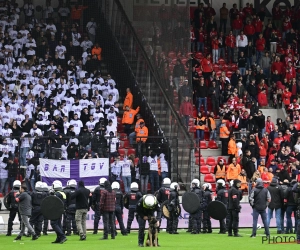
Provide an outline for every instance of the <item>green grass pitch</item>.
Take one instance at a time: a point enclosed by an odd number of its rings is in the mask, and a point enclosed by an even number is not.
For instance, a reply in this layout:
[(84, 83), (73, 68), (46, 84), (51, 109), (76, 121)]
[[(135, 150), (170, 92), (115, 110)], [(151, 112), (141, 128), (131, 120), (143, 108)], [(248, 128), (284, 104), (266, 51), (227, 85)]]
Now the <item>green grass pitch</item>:
[[(263, 229), (258, 230), (256, 238), (250, 239), (251, 229), (241, 229), (240, 234), (244, 237), (237, 238), (224, 235), (219, 235), (217, 229), (214, 229), (212, 234), (204, 234), (192, 235), (185, 232), (187, 230), (179, 230), (179, 235), (170, 235), (165, 232), (161, 232), (159, 235), (159, 242), (162, 249), (171, 250), (179, 249), (182, 250), (198, 249), (209, 250), (229, 250), (238, 249), (245, 250), (276, 249), (276, 250), (287, 249), (291, 250), (300, 248), (300, 246), (295, 243), (283, 244), (270, 244), (266, 243), (262, 244)], [(111, 249), (115, 250), (119, 249), (126, 250), (138, 248), (137, 239), (137, 231), (133, 231), (129, 236), (123, 236), (119, 233), (115, 240), (108, 239), (103, 241), (98, 239), (104, 235), (100, 231), (96, 236), (89, 232), (86, 241), (79, 241), (79, 236), (72, 235), (68, 237), (68, 241), (62, 245), (58, 244), (51, 244), (51, 242), (55, 240), (55, 236), (52, 232), (47, 236), (41, 236), (37, 241), (32, 241), (31, 238), (23, 237), (21, 241), (14, 241), (15, 235), (7, 238), (4, 234), (0, 235), (0, 249), (31, 250), (36, 250), (40, 249), (45, 250), (59, 249), (70, 250), (79, 250), (84, 249), (88, 250)], [(276, 230), (271, 228), (271, 236), (276, 236)], [(295, 236), (293, 233), (288, 235), (277, 235), (280, 236)]]

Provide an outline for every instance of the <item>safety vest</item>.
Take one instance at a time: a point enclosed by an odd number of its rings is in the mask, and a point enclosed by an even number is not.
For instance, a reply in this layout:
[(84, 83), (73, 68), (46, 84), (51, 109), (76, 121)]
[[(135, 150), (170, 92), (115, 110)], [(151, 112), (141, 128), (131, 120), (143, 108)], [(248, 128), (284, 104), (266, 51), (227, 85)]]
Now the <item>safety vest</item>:
[(229, 138), (229, 135), (230, 133), (226, 126), (222, 126), (221, 128), (220, 126), (220, 138)]
[[(197, 116), (196, 121), (196, 129), (198, 129), (205, 130), (206, 124), (206, 118), (204, 117), (198, 118)], [(199, 123), (201, 120), (204, 124), (203, 125), (199, 125)]]
[(209, 117), (211, 129), (214, 130), (216, 129), (216, 126), (215, 119), (214, 119), (211, 117)]
[(218, 178), (224, 178), (225, 179), (226, 174), (225, 171), (226, 173), (226, 168), (224, 164), (222, 170), (221, 168), (218, 164), (217, 166), (217, 170), (215, 175), (217, 179)]

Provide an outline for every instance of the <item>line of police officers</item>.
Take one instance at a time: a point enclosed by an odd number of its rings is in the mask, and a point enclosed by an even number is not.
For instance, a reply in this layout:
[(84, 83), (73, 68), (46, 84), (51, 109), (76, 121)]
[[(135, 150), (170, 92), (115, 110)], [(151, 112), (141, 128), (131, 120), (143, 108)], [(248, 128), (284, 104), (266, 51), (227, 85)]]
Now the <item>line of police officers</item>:
[[(67, 187), (63, 189), (61, 181), (54, 181), (49, 191), (47, 184), (42, 182), (37, 182), (35, 186), (35, 191), (29, 192), (31, 213), (30, 223), (34, 229), (35, 235), (40, 237), (42, 232), (47, 235), (48, 220), (44, 218), (41, 212), (41, 203), (48, 195), (54, 195), (63, 201), (65, 208), (65, 212), (62, 218), (55, 220), (51, 220), (51, 225), (57, 236), (56, 240), (51, 243), (63, 243), (67, 240), (66, 236), (70, 236), (72, 232), (80, 235), (80, 240), (86, 240), (85, 228), (78, 230), (77, 212), (83, 209), (87, 212), (90, 206), (95, 212), (93, 234), (97, 234), (100, 219), (103, 215), (103, 224), (109, 226), (104, 228), (104, 237), (101, 239), (106, 239), (109, 232), (113, 239), (117, 233), (115, 229), (114, 220), (108, 222), (104, 213), (113, 212), (118, 221), (122, 235), (126, 236), (130, 232), (132, 223), (135, 217), (139, 225), (139, 233), (138, 242), (139, 246), (143, 246), (145, 234), (145, 222), (151, 218), (156, 211), (156, 216), (159, 221), (158, 226), (160, 225), (161, 217), (161, 211), (160, 204), (166, 200), (170, 201), (168, 207), (170, 214), (170, 219), (167, 224), (167, 231), (172, 234), (177, 234), (178, 218), (179, 215), (177, 209), (179, 202), (179, 185), (167, 178), (163, 179), (163, 187), (157, 192), (155, 196), (150, 194), (143, 196), (139, 190), (137, 182), (131, 183), (131, 188), (130, 192), (123, 195), (118, 182), (114, 182), (108, 187), (109, 182), (104, 178), (99, 179), (99, 186), (94, 190), (93, 194), (85, 193), (85, 198), (79, 197), (76, 180), (68, 180)], [(11, 236), (14, 218), (18, 215), (21, 223), (21, 217), (19, 211), (19, 205), (16, 200), (16, 194), (20, 192), (21, 182), (17, 180), (13, 184), (13, 188), (7, 198), (7, 204), (10, 212), (9, 215), (7, 236)], [(122, 216), (124, 207), (128, 208), (128, 214), (127, 229), (124, 225)], [(105, 204), (111, 202), (108, 200), (103, 200), (107, 191), (111, 193), (113, 204)], [(16, 240), (22, 240), (19, 234)], [(108, 209), (104, 208), (103, 204), (107, 205)], [(26, 236), (32, 236), (29, 232)]]

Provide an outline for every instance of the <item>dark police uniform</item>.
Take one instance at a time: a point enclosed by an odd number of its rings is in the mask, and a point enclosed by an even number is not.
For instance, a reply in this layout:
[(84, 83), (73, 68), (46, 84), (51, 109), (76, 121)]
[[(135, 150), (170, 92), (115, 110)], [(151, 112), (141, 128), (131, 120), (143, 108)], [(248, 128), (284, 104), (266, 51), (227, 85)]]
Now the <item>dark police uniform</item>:
[[(161, 205), (164, 201), (169, 200), (170, 192), (170, 187), (169, 187), (170, 185), (166, 186), (164, 186), (159, 189), (156, 196), (158, 201), (160, 204)], [(169, 232), (170, 225), (170, 221), (171, 220), (167, 219), (167, 226), (166, 231)], [(161, 225), (161, 222), (160, 223)]]
[[(48, 228), (49, 220), (44, 217), (43, 226), (43, 235), (49, 235), (47, 234)], [(46, 189), (42, 191), (46, 194), (46, 197), (49, 196), (49, 192), (48, 187), (46, 191)]]
[[(55, 220), (51, 220), (51, 226), (55, 232), (57, 236), (56, 240), (53, 242), (51, 243), (62, 243), (67, 240), (62, 228), (61, 222), (62, 220), (62, 215), (59, 219)], [(66, 194), (62, 191), (55, 191), (54, 195), (56, 196), (63, 201), (64, 204), (66, 204)]]
[(42, 224), (44, 220), (44, 218), (41, 212), (41, 204), (45, 197), (46, 199), (47, 195), (45, 192), (41, 191), (34, 191), (31, 193), (32, 209), (32, 215), (30, 219), (30, 223), (34, 229), (36, 234), (39, 236), (41, 234), (42, 230)]
[(211, 222), (210, 217), (207, 210), (207, 206), (212, 202), (212, 192), (207, 187), (203, 195), (203, 207), (202, 205), (203, 213), (203, 233), (212, 233)]
[(10, 236), (13, 228), (13, 222), (17, 214), (20, 222), (20, 226), (22, 224), (21, 219), (20, 213), (19, 213), (18, 209), (18, 205), (15, 200), (15, 196), (18, 191), (19, 193), (19, 188), (13, 188), (8, 195), (7, 200), (7, 204), (9, 208), (9, 216), (8, 223), (7, 236)]
[(69, 188), (65, 188), (64, 191), (66, 195), (66, 211), (64, 217), (66, 217), (66, 222), (65, 220), (66, 225), (66, 229), (67, 233), (66, 236), (70, 236), (71, 234), (71, 229), (73, 229), (73, 234), (78, 234), (77, 227), (75, 219), (76, 207), (76, 197), (72, 199), (72, 194), (75, 193), (76, 189), (77, 188), (71, 187), (67, 187)]
[(159, 203), (156, 203), (153, 208), (148, 208), (144, 206), (143, 198), (147, 196), (145, 195), (141, 198), (140, 198), (136, 206), (136, 210), (138, 219), (139, 228), (138, 239), (138, 243), (139, 245), (143, 245), (144, 241), (144, 238), (145, 234), (144, 233), (146, 221), (144, 219), (145, 216), (149, 218), (153, 217), (155, 212), (156, 212), (156, 218), (159, 222), (161, 218), (161, 208)]
[[(121, 190), (119, 189), (117, 190), (115, 190), (116, 196), (116, 200), (115, 215), (119, 224), (119, 225), (122, 235), (127, 235), (127, 232), (124, 225), (123, 218), (123, 211), (124, 205), (123, 194)], [(116, 236), (116, 233), (115, 234)]]
[(101, 190), (104, 190), (104, 187), (101, 185), (97, 186), (92, 195), (92, 207), (95, 213), (94, 216), (94, 229), (93, 234), (97, 234), (98, 232), (98, 227), (101, 216), (100, 210), (100, 206)]
[[(127, 233), (130, 233), (132, 221), (133, 221), (135, 212), (136, 212), (136, 207), (138, 202), (142, 196), (141, 192), (139, 191), (133, 191), (133, 190), (130, 192), (125, 194), (124, 199), (124, 205), (128, 210), (127, 230)], [(136, 219), (138, 220), (137, 217)]]
[(296, 213), (297, 226), (296, 230), (297, 244), (300, 244), (300, 183), (295, 183), (292, 189), (292, 190), (294, 193), (295, 203), (297, 204)]
[(167, 229), (170, 234), (178, 234), (177, 230), (178, 224), (178, 218), (179, 216), (177, 208), (179, 204), (179, 195), (177, 190), (173, 190), (170, 192), (169, 199), (169, 204), (168, 209), (170, 214), (169, 225), (166, 226), (168, 227)]
[(232, 236), (232, 230), (234, 234), (234, 236), (239, 237), (240, 235), (238, 234), (239, 218), (239, 214), (241, 209), (240, 202), (241, 198), (242, 200), (242, 194), (239, 190), (239, 189), (236, 185), (236, 184), (241, 181), (235, 180), (233, 185), (230, 189), (228, 193), (228, 207), (229, 219), (228, 232), (228, 236)]
[[(217, 189), (217, 196), (215, 200), (218, 201), (222, 202), (226, 207), (227, 209), (228, 201), (228, 190), (225, 189), (227, 188), (220, 186), (222, 187), (218, 186)], [(228, 227), (229, 217), (227, 213), (226, 220), (226, 225), (225, 223), (225, 219), (221, 220), (219, 220), (220, 226), (220, 234), (225, 234), (227, 230), (227, 226), (226, 228), (227, 225)]]
[(201, 220), (203, 211), (203, 207), (205, 207), (204, 200), (204, 191), (198, 187), (193, 187), (191, 191), (197, 195), (200, 201), (200, 206), (199, 210), (194, 213), (195, 214), (190, 214), (189, 221), (189, 229), (190, 229), (192, 234), (196, 234), (200, 233), (201, 229)]

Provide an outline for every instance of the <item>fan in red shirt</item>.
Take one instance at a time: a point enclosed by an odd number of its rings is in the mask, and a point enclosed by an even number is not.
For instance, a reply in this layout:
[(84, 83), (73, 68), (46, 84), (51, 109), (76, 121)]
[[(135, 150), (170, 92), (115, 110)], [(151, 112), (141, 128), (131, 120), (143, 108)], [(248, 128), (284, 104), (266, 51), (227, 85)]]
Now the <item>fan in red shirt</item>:
[(235, 99), (233, 94), (231, 94), (227, 102), (227, 104), (230, 109), (234, 109), (236, 104), (237, 104), (236, 99)]
[(282, 136), (282, 132), (278, 132), (278, 137), (273, 140), (273, 141), (276, 145), (280, 145), (283, 140), (284, 142), (284, 137)]
[(294, 55), (294, 51), (289, 43), (287, 46), (287, 49), (285, 51), (285, 55), (288, 56), (289, 56), (290, 53), (293, 57)]
[(263, 30), (263, 23), (258, 16), (254, 19), (253, 18), (253, 22), (252, 23), (255, 28), (255, 31), (257, 38), (260, 32), (261, 34)]
[(213, 9), (210, 5), (210, 3), (208, 3), (207, 6), (204, 11), (205, 17), (207, 20), (210, 20), (212, 16), (216, 16), (216, 11), (215, 13), (214, 7)]
[(237, 15), (236, 19), (234, 20), (232, 26), (233, 30), (237, 30), (239, 31), (241, 30), (243, 26), (243, 22), (241, 18), (240, 19), (240, 15)]
[(204, 58), (202, 59), (200, 65), (201, 63), (201, 68), (203, 76), (205, 80), (209, 80), (212, 73), (213, 69), (211, 61), (211, 55), (209, 54), (207, 54), (206, 58)]
[(252, 7), (251, 9), (249, 2), (248, 4), (247, 2), (246, 7), (243, 8), (243, 12), (246, 17), (252, 16), (253, 12), (252, 14)]
[(296, 71), (294, 67), (293, 68), (292, 63), (293, 62), (289, 61), (285, 71), (285, 77), (289, 83), (293, 78), (297, 77), (296, 76)]
[(258, 65), (262, 56), (262, 52), (264, 51), (266, 42), (264, 38), (263, 39), (263, 34), (261, 33), (260, 32), (259, 37), (256, 41), (256, 64)]
[(236, 102), (234, 109), (237, 110), (244, 110), (245, 108), (245, 103), (244, 105), (243, 100), (241, 97), (238, 102), (237, 104)]
[(255, 33), (255, 28), (251, 22), (250, 19), (244, 27), (244, 34), (247, 36), (248, 40), (249, 42), (249, 40), (252, 41), (253, 37), (253, 36)]
[(274, 75), (276, 69), (278, 73), (278, 75), (282, 75), (283, 71), (283, 64), (284, 63), (280, 62), (280, 58), (277, 56), (276, 55), (275, 62), (272, 63), (271, 70)]
[(217, 37), (217, 32), (213, 26), (211, 33), (210, 31), (210, 37), (212, 40), (213, 37)]
[(282, 100), (284, 104), (286, 107), (287, 109), (290, 103), (290, 99), (292, 95), (293, 94), (289, 91), (289, 87), (287, 86), (286, 85), (284, 92), (282, 94)]
[(269, 116), (268, 115), (267, 120), (265, 124), (266, 133), (270, 134), (274, 129), (275, 127), (274, 123), (271, 121), (271, 117)]
[[(283, 33), (285, 33), (289, 32), (292, 27), (290, 20), (290, 19), (289, 17), (285, 17), (285, 18), (282, 24), (283, 28), (282, 26)], [(283, 38), (284, 40), (284, 37)]]
[(268, 101), (266, 93), (266, 89), (264, 87), (262, 90), (258, 95), (258, 103), (260, 107), (264, 107), (268, 106)]

